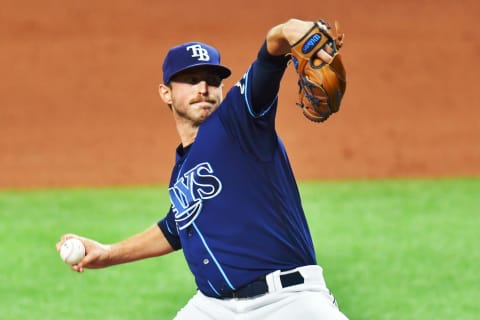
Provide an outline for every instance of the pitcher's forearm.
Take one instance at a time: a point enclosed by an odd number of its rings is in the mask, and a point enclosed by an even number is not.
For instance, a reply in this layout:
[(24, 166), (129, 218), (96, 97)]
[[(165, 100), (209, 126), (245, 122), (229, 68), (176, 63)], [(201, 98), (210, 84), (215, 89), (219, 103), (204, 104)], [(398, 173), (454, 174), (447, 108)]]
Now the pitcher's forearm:
[(110, 245), (108, 261), (110, 265), (120, 264), (163, 255), (167, 254), (174, 251), (158, 226), (155, 224), (146, 230), (122, 241), (115, 244)]
[(163, 255), (172, 252), (173, 249), (156, 223), (144, 231), (124, 240), (114, 244), (104, 244), (88, 238), (73, 234), (69, 234), (63, 235), (57, 245), (57, 250), (60, 250), (63, 242), (70, 238), (76, 238), (81, 240), (84, 245), (86, 250), (86, 255), (79, 264), (74, 264), (70, 267), (77, 272), (82, 272), (86, 269), (94, 269), (105, 268), (111, 266)]

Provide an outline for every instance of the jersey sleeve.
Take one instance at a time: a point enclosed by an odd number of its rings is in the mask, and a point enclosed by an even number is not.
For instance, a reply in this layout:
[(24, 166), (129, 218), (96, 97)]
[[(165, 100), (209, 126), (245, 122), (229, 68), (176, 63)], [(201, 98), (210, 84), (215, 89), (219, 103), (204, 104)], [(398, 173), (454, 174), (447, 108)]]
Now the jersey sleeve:
[(249, 87), (250, 104), (250, 108), (253, 115), (257, 115), (262, 114), (265, 109), (269, 107), (276, 98), (280, 87), (280, 82), (282, 78), (289, 60), (291, 59), (287, 56), (273, 56), (268, 52), (266, 42), (264, 42), (258, 53), (257, 58), (252, 65), (249, 72), (251, 76), (251, 83)]
[(244, 151), (252, 156), (255, 161), (267, 162), (271, 160), (278, 146), (275, 124), (279, 86), (289, 58), (282, 56), (273, 56), (269, 54), (264, 43), (258, 54), (257, 58), (250, 66), (244, 75), (227, 94), (223, 102), (217, 111), (223, 125), (231, 137), (241, 146)]
[(173, 213), (171, 207), (167, 215), (162, 219), (157, 222), (157, 224), (167, 240), (174, 250), (180, 250), (182, 247), (180, 240)]

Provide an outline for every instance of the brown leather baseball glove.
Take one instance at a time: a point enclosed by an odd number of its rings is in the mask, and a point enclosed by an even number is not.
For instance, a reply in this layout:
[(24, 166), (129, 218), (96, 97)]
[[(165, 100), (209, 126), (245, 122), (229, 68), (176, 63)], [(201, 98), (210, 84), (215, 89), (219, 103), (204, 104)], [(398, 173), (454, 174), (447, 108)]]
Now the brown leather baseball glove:
[[(299, 40), (291, 46), (292, 61), (299, 77), (299, 102), (296, 104), (301, 107), (305, 116), (310, 120), (316, 122), (322, 122), (328, 119), (331, 114), (338, 111), (346, 88), (346, 72), (342, 62), (339, 50), (343, 44), (343, 34), (337, 34), (338, 24), (335, 22), (335, 35), (332, 34), (330, 25), (321, 20), (314, 23), (313, 27)], [(322, 57), (320, 58), (317, 53)]]

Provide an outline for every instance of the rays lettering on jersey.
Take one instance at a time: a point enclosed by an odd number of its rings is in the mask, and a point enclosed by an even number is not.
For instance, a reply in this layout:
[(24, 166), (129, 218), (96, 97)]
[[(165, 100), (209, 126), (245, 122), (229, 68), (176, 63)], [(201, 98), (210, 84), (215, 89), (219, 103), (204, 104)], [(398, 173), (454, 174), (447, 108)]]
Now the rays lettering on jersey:
[(203, 201), (209, 199), (216, 197), (221, 191), (222, 187), (221, 181), (213, 174), (213, 170), (211, 166), (208, 162), (204, 162), (197, 165), (193, 168), (183, 174), (183, 176), (179, 177), (172, 187), (169, 188), (169, 193), (176, 222), (179, 230), (184, 229), (194, 222), (200, 213), (203, 206)]

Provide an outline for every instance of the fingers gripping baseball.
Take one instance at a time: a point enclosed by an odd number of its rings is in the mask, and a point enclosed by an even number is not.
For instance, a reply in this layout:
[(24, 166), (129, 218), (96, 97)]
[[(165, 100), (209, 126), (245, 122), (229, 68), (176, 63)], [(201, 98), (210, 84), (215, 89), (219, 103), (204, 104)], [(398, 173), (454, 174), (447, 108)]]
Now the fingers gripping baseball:
[[(83, 272), (85, 268), (93, 269), (96, 268), (102, 268), (108, 266), (108, 255), (110, 250), (110, 246), (99, 243), (90, 239), (73, 234), (66, 234), (61, 237), (60, 241), (56, 244), (56, 248), (65, 262), (69, 264), (71, 269), (78, 272)], [(73, 240), (77, 240), (81, 242), (84, 251), (80, 256), (79, 260), (75, 259), (72, 260), (72, 255), (74, 256), (79, 253), (71, 252), (69, 254), (64, 252), (66, 245)]]

